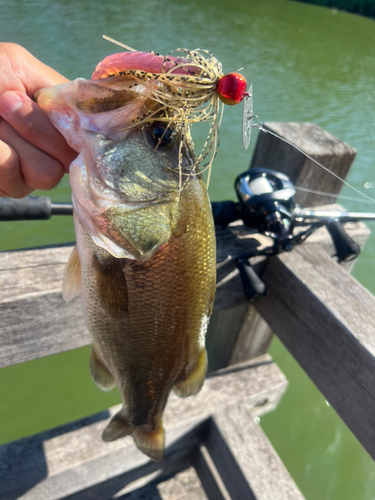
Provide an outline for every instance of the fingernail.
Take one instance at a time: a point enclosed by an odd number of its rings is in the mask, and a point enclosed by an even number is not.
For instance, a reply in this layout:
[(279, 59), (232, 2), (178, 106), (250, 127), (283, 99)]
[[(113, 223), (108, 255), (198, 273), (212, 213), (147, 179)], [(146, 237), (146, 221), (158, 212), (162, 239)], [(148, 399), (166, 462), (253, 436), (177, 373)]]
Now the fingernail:
[(9, 91), (3, 93), (0, 97), (0, 112), (3, 116), (4, 115), (15, 112), (17, 110), (23, 105), (23, 101), (20, 96), (13, 92)]

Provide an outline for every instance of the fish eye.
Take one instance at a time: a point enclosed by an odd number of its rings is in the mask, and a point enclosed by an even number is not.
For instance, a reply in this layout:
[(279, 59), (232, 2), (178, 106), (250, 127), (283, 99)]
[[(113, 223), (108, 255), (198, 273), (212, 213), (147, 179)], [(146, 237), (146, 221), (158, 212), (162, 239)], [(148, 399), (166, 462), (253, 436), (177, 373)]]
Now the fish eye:
[(173, 135), (173, 130), (160, 124), (155, 124), (157, 125), (154, 125), (151, 131), (155, 144), (158, 148), (164, 148), (168, 146), (172, 143)]

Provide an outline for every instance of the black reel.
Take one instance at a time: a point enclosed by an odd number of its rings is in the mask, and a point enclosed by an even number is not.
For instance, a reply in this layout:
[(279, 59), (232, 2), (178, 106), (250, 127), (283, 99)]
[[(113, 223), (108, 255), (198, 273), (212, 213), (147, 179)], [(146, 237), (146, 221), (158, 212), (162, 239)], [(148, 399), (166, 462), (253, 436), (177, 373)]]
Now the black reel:
[[(248, 227), (254, 228), (266, 235), (271, 237), (276, 241), (285, 245), (285, 250), (293, 249), (288, 241), (293, 229), (293, 213), (296, 207), (294, 198), (295, 190), (289, 178), (285, 174), (262, 168), (254, 168), (241, 174), (236, 178), (234, 186), (239, 202), (238, 210), (241, 218)], [(251, 301), (257, 300), (267, 292), (264, 284), (252, 268), (250, 262), (245, 259), (239, 259), (237, 264), (246, 298)]]
[(289, 236), (293, 228), (293, 213), (296, 207), (294, 198), (295, 190), (293, 185), (289, 178), (284, 174), (267, 169), (259, 168), (254, 168), (241, 174), (236, 178), (234, 186), (239, 202), (239, 209), (243, 220), (246, 225), (250, 227), (255, 228), (260, 232), (269, 236), (277, 240), (283, 239)]
[[(274, 249), (280, 249), (274, 253), (281, 251), (290, 251), (295, 245), (300, 243), (319, 227), (325, 224), (335, 246), (337, 260), (341, 262), (355, 258), (361, 252), (358, 244), (354, 242), (344, 230), (339, 220), (332, 218), (313, 222), (309, 229), (299, 235), (293, 235), (293, 230), (303, 218), (303, 212), (297, 205), (294, 198), (296, 191), (288, 176), (282, 173), (263, 168), (253, 168), (241, 174), (236, 178), (234, 186), (239, 202), (236, 209), (244, 223), (257, 231), (273, 238), (274, 242)], [(265, 286), (252, 268), (249, 260), (242, 258), (236, 259), (242, 282), (245, 296), (250, 300), (256, 300), (266, 293)]]

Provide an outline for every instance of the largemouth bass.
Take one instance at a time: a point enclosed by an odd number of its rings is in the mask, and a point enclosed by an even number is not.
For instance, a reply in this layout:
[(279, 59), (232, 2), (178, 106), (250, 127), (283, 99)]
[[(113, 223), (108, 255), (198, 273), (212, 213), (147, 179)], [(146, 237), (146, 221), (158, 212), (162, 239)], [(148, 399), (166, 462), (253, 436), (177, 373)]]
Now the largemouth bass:
[(87, 324), (93, 338), (90, 365), (92, 377), (99, 387), (107, 391), (117, 385), (123, 404), (121, 411), (115, 415), (103, 433), (103, 440), (109, 441), (128, 435), (132, 436), (137, 447), (145, 454), (156, 460), (162, 459), (164, 447), (163, 413), (171, 390), (181, 397), (197, 394), (204, 381), (207, 362), (205, 346), (205, 336), (214, 298), (216, 277), (215, 262), (215, 237), (211, 209), (205, 185), (196, 167), (197, 162), (188, 130), (173, 122), (173, 115), (166, 105), (153, 97), (160, 87), (157, 78), (143, 84), (138, 73), (133, 79), (130, 74), (121, 75), (121, 66), (112, 77), (89, 81), (81, 79), (38, 92), (38, 102), (70, 144), (79, 154), (71, 166), (70, 173), (77, 244), (67, 265), (64, 280), (64, 296), (68, 301), (80, 293)]

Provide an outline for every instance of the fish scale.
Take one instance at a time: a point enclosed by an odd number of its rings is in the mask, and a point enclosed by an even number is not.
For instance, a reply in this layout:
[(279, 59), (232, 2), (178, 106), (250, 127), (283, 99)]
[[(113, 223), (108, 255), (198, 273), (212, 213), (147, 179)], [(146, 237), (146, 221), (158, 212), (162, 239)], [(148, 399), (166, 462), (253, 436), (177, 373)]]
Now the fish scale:
[[(70, 167), (77, 245), (67, 265), (64, 278), (63, 296), (69, 301), (80, 293), (86, 322), (93, 338), (90, 367), (94, 381), (105, 391), (117, 385), (124, 406), (103, 431), (103, 439), (108, 442), (131, 434), (138, 449), (157, 461), (163, 457), (164, 445), (163, 412), (171, 391), (182, 397), (197, 394), (204, 381), (207, 363), (205, 336), (213, 304), (216, 280), (216, 245), (212, 214), (206, 187), (198, 170), (189, 130), (178, 123), (159, 121), (156, 114), (153, 122), (127, 127), (141, 110), (156, 109), (149, 86), (137, 94), (130, 88), (131, 76), (91, 81), (80, 79), (38, 92), (38, 103), (47, 113), (54, 124), (79, 154)], [(156, 80), (148, 85), (161, 85)]]

